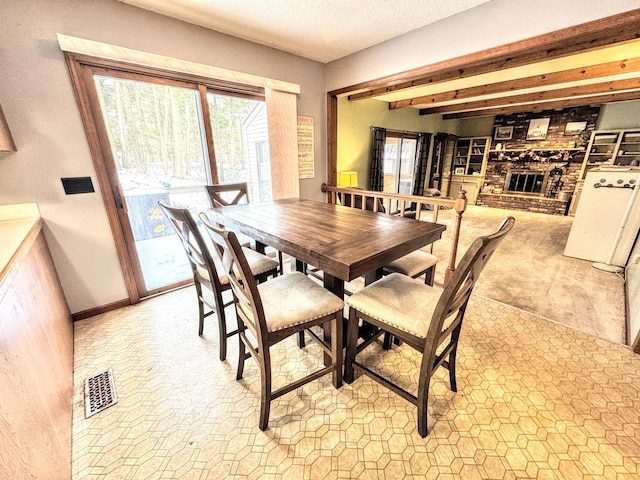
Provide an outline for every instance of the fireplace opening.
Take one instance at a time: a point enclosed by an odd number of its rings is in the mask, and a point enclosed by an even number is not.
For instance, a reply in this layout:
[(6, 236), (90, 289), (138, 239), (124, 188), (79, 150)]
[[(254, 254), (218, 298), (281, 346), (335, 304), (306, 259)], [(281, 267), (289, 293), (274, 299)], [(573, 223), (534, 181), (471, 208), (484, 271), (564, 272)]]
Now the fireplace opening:
[(515, 171), (511, 170), (507, 175), (505, 183), (505, 191), (517, 193), (543, 194), (547, 179), (546, 173), (526, 171)]

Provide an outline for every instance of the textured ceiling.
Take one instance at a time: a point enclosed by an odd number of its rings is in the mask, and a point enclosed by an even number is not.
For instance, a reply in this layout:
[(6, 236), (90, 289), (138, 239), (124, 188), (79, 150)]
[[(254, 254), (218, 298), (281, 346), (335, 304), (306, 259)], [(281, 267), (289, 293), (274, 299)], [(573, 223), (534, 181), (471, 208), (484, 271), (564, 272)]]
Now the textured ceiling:
[(242, 0), (119, 0), (119, 1), (177, 19), (292, 53), (304, 57), (325, 63), (335, 60), (484, 3), (490, 0)]
[[(390, 108), (418, 108), (421, 114), (443, 114), (446, 118), (503, 114), (518, 111), (539, 111), (544, 109), (640, 99), (640, 8), (618, 16), (622, 31), (615, 25), (594, 33), (593, 45), (588, 42), (578, 49), (562, 44), (555, 45), (548, 53), (543, 49), (524, 62), (515, 63), (510, 54), (489, 70), (473, 73), (474, 68), (455, 69), (444, 73), (439, 71), (440, 78), (427, 74), (422, 78), (402, 78), (389, 84), (350, 93), (349, 99), (355, 101), (368, 98), (388, 102)], [(490, 1), (486, 0), (118, 0), (124, 3), (325, 63), (335, 60)], [(555, 54), (568, 48), (567, 54)]]

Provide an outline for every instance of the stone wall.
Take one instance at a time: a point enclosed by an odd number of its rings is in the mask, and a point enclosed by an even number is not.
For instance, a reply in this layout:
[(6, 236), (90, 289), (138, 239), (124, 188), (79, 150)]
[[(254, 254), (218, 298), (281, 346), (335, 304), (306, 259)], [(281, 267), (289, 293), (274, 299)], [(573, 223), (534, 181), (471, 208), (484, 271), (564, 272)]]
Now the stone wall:
[[(488, 206), (560, 215), (566, 214), (568, 200), (574, 192), (585, 155), (584, 149), (588, 143), (591, 133), (595, 128), (600, 108), (587, 106), (534, 113), (529, 112), (510, 115), (497, 116), (494, 123), (494, 134), (486, 167), (484, 183), (476, 205)], [(540, 194), (521, 194), (504, 192), (507, 175), (511, 169), (521, 171), (542, 172), (549, 177), (544, 191)], [(549, 126), (545, 138), (533, 141), (526, 139), (531, 119), (549, 118)], [(567, 122), (587, 122), (583, 131), (565, 135)], [(500, 127), (514, 127), (510, 138), (495, 139), (495, 130)]]
[[(549, 110), (536, 113), (526, 112), (509, 115), (497, 115), (494, 122), (494, 130), (499, 127), (513, 127), (512, 139), (492, 139), (491, 150), (495, 150), (497, 144), (501, 143), (503, 149), (564, 149), (576, 147), (585, 148), (589, 141), (591, 133), (595, 128), (601, 107), (584, 106), (559, 110)], [(531, 119), (549, 118), (550, 120), (545, 140), (526, 140)], [(570, 135), (565, 135), (565, 129), (568, 122), (586, 122), (586, 127), (583, 133), (577, 133)]]
[[(563, 172), (559, 180), (563, 183), (558, 192), (553, 192), (552, 182), (548, 181), (543, 196), (549, 198), (555, 198), (562, 192), (573, 193), (580, 173), (585, 155), (585, 151), (569, 151), (565, 154), (560, 151), (554, 151), (548, 152), (562, 157), (556, 160), (549, 157), (545, 160), (532, 160), (530, 156), (519, 157), (524, 152), (518, 151), (507, 151), (503, 152), (490, 152), (485, 173), (484, 185), (482, 189), (482, 193), (489, 193), (495, 189), (499, 191), (503, 189), (509, 169), (548, 173), (555, 169), (559, 169)], [(543, 159), (546, 152), (535, 153)], [(530, 194), (525, 197), (530, 199)]]

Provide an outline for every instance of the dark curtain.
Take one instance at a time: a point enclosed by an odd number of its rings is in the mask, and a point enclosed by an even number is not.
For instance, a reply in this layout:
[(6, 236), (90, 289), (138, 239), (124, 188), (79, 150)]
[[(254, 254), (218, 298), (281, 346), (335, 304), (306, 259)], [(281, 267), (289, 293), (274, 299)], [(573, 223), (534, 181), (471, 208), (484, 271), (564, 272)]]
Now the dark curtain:
[(424, 190), (427, 173), (429, 152), (430, 144), (432, 135), (429, 133), (420, 133), (418, 136), (413, 181), (413, 189), (412, 194), (422, 196), (424, 195)]
[(378, 127), (374, 127), (373, 132), (372, 159), (371, 163), (370, 190), (377, 191), (383, 191), (384, 185), (384, 156), (386, 136), (386, 129)]

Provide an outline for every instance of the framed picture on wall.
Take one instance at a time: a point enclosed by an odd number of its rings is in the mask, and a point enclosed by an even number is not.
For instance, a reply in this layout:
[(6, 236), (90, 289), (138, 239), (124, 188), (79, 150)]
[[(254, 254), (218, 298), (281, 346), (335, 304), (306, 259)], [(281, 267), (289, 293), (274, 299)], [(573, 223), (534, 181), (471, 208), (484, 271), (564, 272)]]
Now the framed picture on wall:
[(456, 167), (454, 170), (454, 175), (464, 175), (465, 171), (465, 167)]
[(495, 140), (508, 140), (512, 138), (514, 126), (502, 126), (501, 127), (497, 127), (495, 128), (494, 137)]
[(550, 121), (550, 117), (545, 118), (531, 119), (529, 124), (529, 128), (527, 133), (526, 140), (544, 140), (546, 137), (548, 128)]
[(567, 122), (566, 126), (565, 127), (564, 135), (576, 135), (586, 129), (587, 122), (585, 121), (581, 121), (583, 122)]

